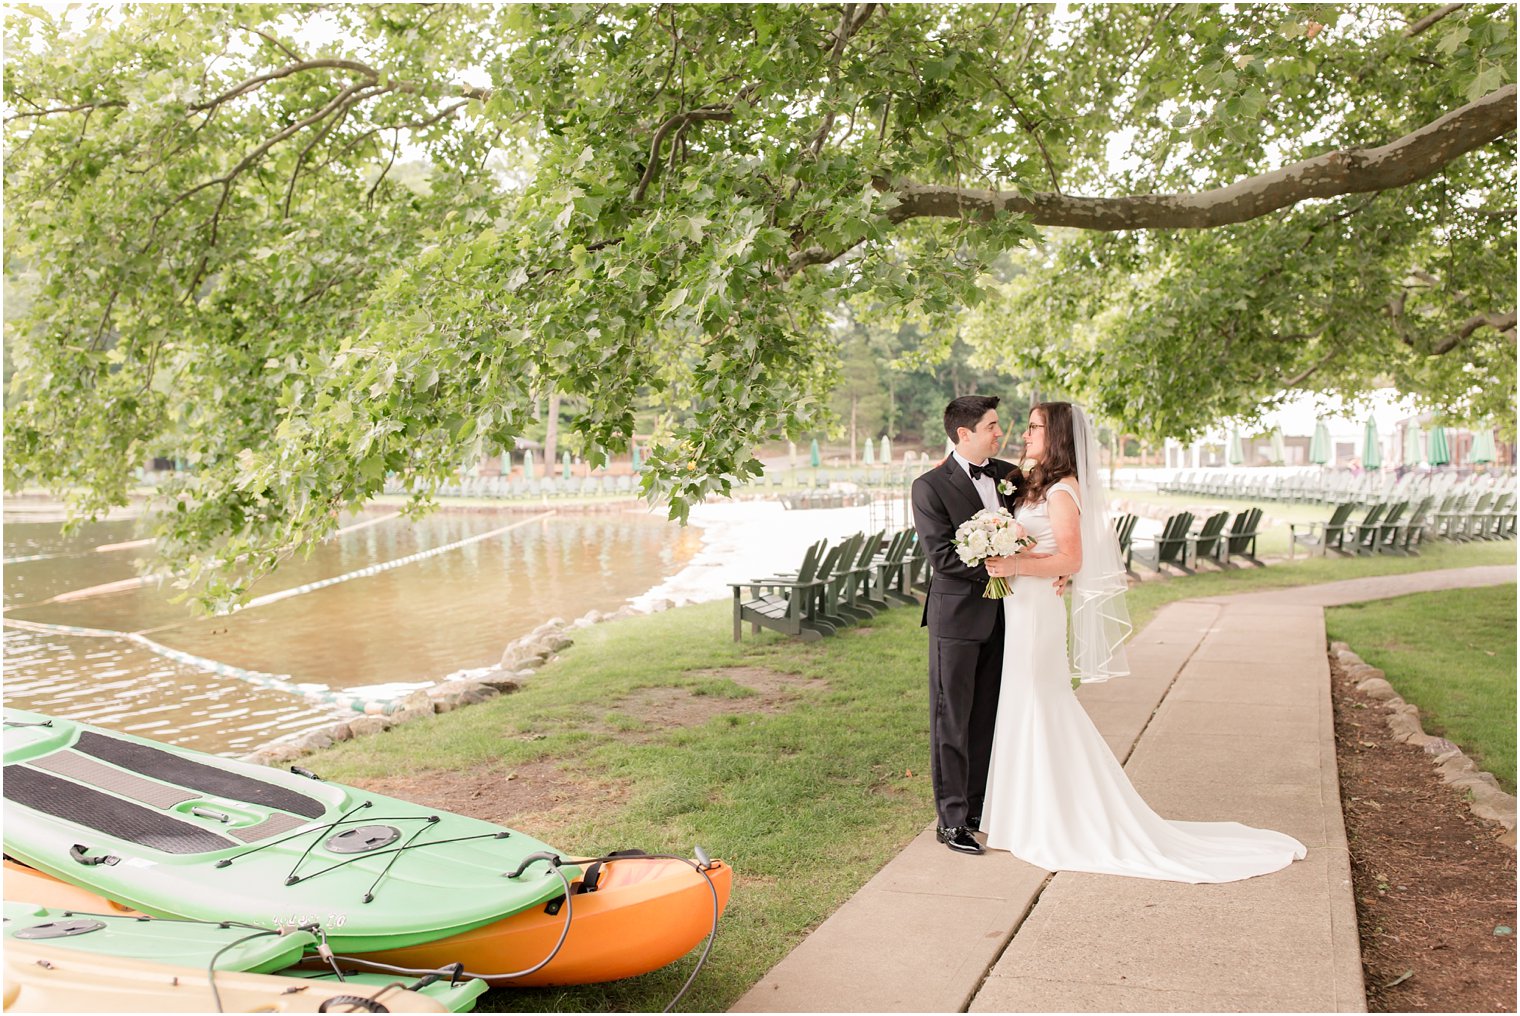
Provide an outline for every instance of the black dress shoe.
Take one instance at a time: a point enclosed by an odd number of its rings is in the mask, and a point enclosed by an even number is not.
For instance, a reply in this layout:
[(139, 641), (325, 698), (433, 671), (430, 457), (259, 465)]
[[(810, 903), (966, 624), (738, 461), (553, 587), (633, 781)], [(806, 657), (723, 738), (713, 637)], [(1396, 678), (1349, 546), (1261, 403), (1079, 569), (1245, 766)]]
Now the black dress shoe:
[(981, 815), (971, 815), (968, 819), (966, 825), (967, 828), (973, 831), (980, 831)]
[(938, 827), (936, 831), (936, 837), (939, 842), (946, 844), (952, 851), (971, 854), (982, 854), (984, 849), (972, 834), (972, 830), (964, 826), (955, 827)]

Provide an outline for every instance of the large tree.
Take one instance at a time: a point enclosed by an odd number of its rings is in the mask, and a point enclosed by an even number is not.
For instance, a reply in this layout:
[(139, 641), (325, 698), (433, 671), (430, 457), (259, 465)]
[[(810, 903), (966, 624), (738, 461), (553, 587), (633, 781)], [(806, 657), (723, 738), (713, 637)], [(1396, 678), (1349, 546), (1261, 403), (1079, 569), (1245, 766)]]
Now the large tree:
[[(427, 489), (486, 447), (511, 444), (546, 391), (584, 406), (572, 423), (590, 453), (624, 448), (638, 400), (652, 397), (670, 410), (645, 486), (679, 518), (695, 500), (756, 472), (755, 443), (815, 424), (838, 366), (828, 321), (841, 301), (868, 301), (938, 325), (996, 295), (989, 319), (1044, 326), (1037, 349), (986, 328), (985, 354), (1013, 356), (1143, 433), (1183, 433), (1200, 422), (1190, 405), (1238, 409), (1288, 383), (1357, 389), (1378, 369), (1449, 395), (1452, 364), (1513, 359), (1514, 10), (1482, 5), (1081, 5), (1060, 19), (1049, 5), (143, 5), (54, 14), (17, 6), (6, 17), (6, 254), (36, 280), (29, 314), (7, 323), (16, 369), (7, 415), (7, 481), (66, 489), (84, 511), (123, 500), (134, 465), (170, 451), (192, 467), (173, 484), (160, 549), (208, 603), (224, 603), (395, 475)], [(999, 253), (1037, 238), (1043, 225), (1083, 231), (1051, 249), (1049, 269), (1001, 290), (985, 272)], [(428, 172), (398, 180), (396, 164), (425, 159)], [(1207, 370), (1207, 391), (1177, 380)]]

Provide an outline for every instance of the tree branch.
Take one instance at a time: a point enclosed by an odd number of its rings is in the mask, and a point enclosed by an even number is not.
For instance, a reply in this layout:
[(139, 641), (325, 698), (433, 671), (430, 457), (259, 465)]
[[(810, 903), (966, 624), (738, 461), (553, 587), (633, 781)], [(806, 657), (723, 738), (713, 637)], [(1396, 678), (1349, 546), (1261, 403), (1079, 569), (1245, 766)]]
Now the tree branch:
[(213, 108), (258, 88), (268, 82), (281, 79), (306, 70), (323, 69), (343, 69), (362, 74), (372, 82), (380, 80), (380, 72), (371, 66), (355, 61), (333, 58), (320, 58), (304, 61), (297, 61), (272, 71), (249, 78), (214, 99), (192, 105), (188, 108), (195, 113)]
[(907, 184), (878, 181), (879, 189), (896, 191), (900, 203), (887, 213), (889, 221), (899, 222), (918, 217), (940, 217), (990, 219), (999, 214), (1025, 214), (1034, 224), (1104, 231), (1139, 229), (1200, 229), (1244, 222), (1309, 199), (1386, 190), (1411, 184), (1433, 175), (1459, 157), (1515, 130), (1516, 85), (1508, 85), (1384, 146), (1373, 149), (1346, 149), (1328, 153), (1222, 187), (1195, 194), (1143, 195), (1101, 198)]
[(236, 27), (261, 37), (266, 41), (283, 52), (293, 61), (301, 61), (303, 58), (288, 46), (269, 34), (257, 28), (239, 23)]
[(1457, 332), (1438, 343), (1431, 351), (1432, 355), (1444, 355), (1463, 343), (1476, 331), (1484, 327), (1490, 327), (1514, 340), (1517, 320), (1517, 314), (1513, 310), (1506, 313), (1485, 312), (1472, 315), (1458, 328)]
[(1432, 13), (1411, 24), (1405, 31), (1405, 36), (1410, 38), (1418, 36), (1451, 14), (1468, 5), (1464, 3), (1445, 4)]
[(648, 159), (645, 171), (636, 188), (632, 198), (635, 203), (642, 201), (652, 180), (658, 171), (661, 157), (660, 153), (666, 137), (673, 129), (682, 128), (694, 121), (711, 120), (731, 121), (734, 117), (732, 111), (724, 107), (711, 106), (673, 115), (661, 124), (652, 138)]
[(1280, 386), (1286, 390), (1291, 390), (1329, 364), (1341, 350), (1333, 348), (1326, 356), (1294, 376), (1283, 380)]
[(106, 100), (101, 102), (83, 103), (71, 106), (41, 109), (16, 113), (4, 118), (3, 123), (9, 123), (15, 120), (30, 117), (38, 117), (61, 113), (84, 111), (92, 111), (97, 108), (124, 107), (128, 104), (123, 100)]

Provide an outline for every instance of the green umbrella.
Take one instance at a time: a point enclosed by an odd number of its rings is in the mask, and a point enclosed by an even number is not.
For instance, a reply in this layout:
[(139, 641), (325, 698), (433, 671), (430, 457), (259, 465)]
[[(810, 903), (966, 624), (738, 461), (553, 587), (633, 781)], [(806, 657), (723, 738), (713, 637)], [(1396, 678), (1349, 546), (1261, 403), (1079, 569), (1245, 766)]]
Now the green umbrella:
[(571, 467), (572, 461), (570, 453), (567, 450), (562, 453), (562, 478), (567, 480), (571, 478)]
[(875, 451), (873, 442), (871, 438), (867, 437), (865, 441), (862, 456), (863, 463), (867, 465), (874, 465), (876, 461)]
[(525, 480), (534, 480), (536, 476), (534, 456), (531, 450), (527, 450), (524, 454), (523, 467)]
[(639, 448), (636, 443), (632, 445), (631, 460), (632, 471), (636, 473), (640, 471), (642, 462)]
[(891, 465), (892, 451), (890, 441), (886, 435), (883, 435), (880, 440), (880, 457), (883, 465)]
[(1270, 456), (1273, 463), (1279, 465), (1284, 464), (1286, 460), (1285, 439), (1280, 426), (1273, 429), (1270, 436)]
[(1327, 425), (1322, 422), (1317, 422), (1310, 446), (1309, 459), (1313, 464), (1324, 465), (1330, 461), (1332, 454), (1332, 444)]
[(1447, 464), (1452, 460), (1445, 427), (1435, 426), (1430, 429), (1427, 450), (1427, 456), (1431, 466), (1438, 466)]
[(1419, 463), (1422, 457), (1421, 452), (1420, 428), (1412, 424), (1405, 427), (1403, 447), (1403, 466), (1408, 467), (1414, 467)]
[(1365, 426), (1362, 456), (1363, 467), (1368, 470), (1376, 470), (1381, 468), (1382, 464), (1381, 444), (1374, 419), (1369, 419)]
[(1490, 427), (1476, 432), (1469, 456), (1469, 461), (1474, 464), (1483, 463), (1492, 463), (1495, 459), (1495, 445), (1492, 428)]
[(1239, 465), (1243, 463), (1244, 459), (1240, 437), (1237, 431), (1233, 430), (1230, 433), (1227, 449), (1227, 460), (1230, 465)]
[(821, 464), (821, 453), (818, 441), (815, 437), (811, 442), (810, 455), (810, 463), (813, 468), (818, 468)]
[(512, 469), (512, 457), (510, 451), (505, 451), (501, 452), (500, 471), (501, 476), (509, 476)]

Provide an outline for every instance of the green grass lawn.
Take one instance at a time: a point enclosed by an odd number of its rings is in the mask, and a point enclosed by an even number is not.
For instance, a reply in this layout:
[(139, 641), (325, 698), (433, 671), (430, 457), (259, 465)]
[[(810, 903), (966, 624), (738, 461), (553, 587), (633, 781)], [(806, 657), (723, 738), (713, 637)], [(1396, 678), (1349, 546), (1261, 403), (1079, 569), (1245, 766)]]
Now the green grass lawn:
[(1419, 707), (1425, 731), (1447, 737), (1495, 777), (1509, 794), (1516, 792), (1516, 585), (1437, 592), (1329, 609), (1326, 614), (1329, 637), (1348, 643), (1366, 662), (1381, 669), (1401, 696)]
[[(592, 854), (628, 847), (690, 854), (694, 842), (733, 865), (736, 885), (711, 960), (680, 1007), (687, 1011), (723, 1011), (934, 819), (928, 774), (926, 644), (917, 608), (901, 607), (819, 643), (803, 644), (769, 633), (732, 643), (729, 602), (723, 601), (600, 624), (578, 632), (576, 644), (509, 696), (336, 747), (303, 763), (328, 778), (349, 782), (407, 775), (449, 786), (467, 776), (475, 790), (435, 800), (436, 806), (470, 812), (470, 792), (489, 797), (519, 769), (537, 779), (552, 772), (561, 801), (498, 819), (574, 853)], [(1433, 546), (1422, 558), (1311, 561), (1146, 583), (1131, 594), (1137, 628), (1170, 600), (1413, 570), (1514, 562), (1514, 543)], [(622, 982), (569, 989), (499, 990), (484, 997), (481, 1009), (505, 1011), (658, 1011), (687, 977), (693, 956), (671, 968)]]

